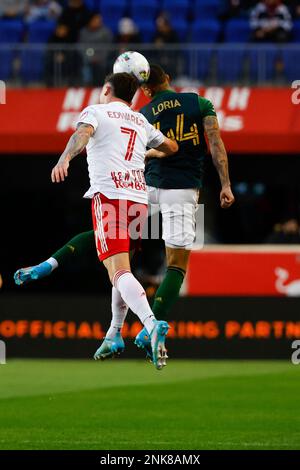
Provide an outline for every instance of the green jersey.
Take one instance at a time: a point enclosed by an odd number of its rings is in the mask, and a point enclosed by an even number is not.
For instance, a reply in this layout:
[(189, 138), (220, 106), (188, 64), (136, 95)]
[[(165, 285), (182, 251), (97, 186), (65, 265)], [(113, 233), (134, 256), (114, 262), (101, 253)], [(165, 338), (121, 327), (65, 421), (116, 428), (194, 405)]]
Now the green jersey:
[(207, 152), (207, 145), (204, 135), (203, 118), (207, 116), (216, 116), (214, 108), (211, 102), (204, 98), (200, 97), (195, 93), (177, 93), (171, 90), (168, 90), (157, 93), (151, 102), (140, 110), (150, 123), (160, 130), (169, 138), (176, 139), (180, 150), (174, 155), (161, 159), (151, 158), (146, 166), (145, 175), (147, 185), (160, 188), (171, 189), (198, 188), (202, 188), (204, 165), (204, 159)]

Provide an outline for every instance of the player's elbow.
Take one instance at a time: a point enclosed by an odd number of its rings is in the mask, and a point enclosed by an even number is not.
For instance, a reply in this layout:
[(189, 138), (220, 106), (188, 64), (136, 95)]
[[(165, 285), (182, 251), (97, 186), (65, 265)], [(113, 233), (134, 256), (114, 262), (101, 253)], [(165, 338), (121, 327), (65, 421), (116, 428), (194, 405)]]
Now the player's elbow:
[(178, 144), (176, 140), (172, 140), (171, 143), (172, 141), (172, 153), (174, 153), (178, 152), (179, 148)]
[(166, 157), (172, 155), (178, 151), (178, 146), (177, 142), (166, 137), (165, 137), (164, 141), (160, 146), (155, 149), (162, 153), (161, 154), (159, 157), (160, 158)]
[(176, 141), (177, 140), (174, 140), (168, 139), (167, 144), (166, 142), (167, 149), (165, 153), (168, 155), (171, 155), (177, 152), (179, 147)]

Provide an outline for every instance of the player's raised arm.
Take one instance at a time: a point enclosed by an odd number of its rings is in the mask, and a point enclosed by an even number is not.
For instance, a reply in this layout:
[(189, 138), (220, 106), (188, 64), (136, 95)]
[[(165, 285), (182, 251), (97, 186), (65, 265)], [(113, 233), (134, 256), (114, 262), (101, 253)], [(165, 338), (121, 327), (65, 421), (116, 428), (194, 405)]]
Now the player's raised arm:
[(177, 142), (166, 137), (165, 136), (164, 142), (158, 146), (159, 147), (149, 149), (146, 153), (146, 158), (163, 158), (173, 154), (177, 152), (178, 150), (178, 146)]
[(90, 138), (94, 133), (95, 129), (91, 124), (81, 123), (73, 134), (69, 140), (65, 149), (51, 173), (51, 179), (53, 183), (58, 183), (63, 181), (68, 175), (69, 162), (76, 156), (81, 153), (88, 143)]
[(146, 120), (146, 129), (148, 137), (147, 147), (150, 147), (150, 150), (147, 151), (145, 157), (148, 158), (161, 158), (166, 157), (175, 153), (178, 151), (178, 145), (176, 141), (168, 138), (159, 130), (157, 129)]
[(235, 199), (231, 189), (228, 164), (228, 159), (225, 147), (220, 134), (220, 128), (219, 130), (218, 120), (216, 116), (206, 116), (203, 120), (204, 127), (206, 135), (208, 139), (209, 144), (213, 162), (217, 170), (219, 175), (222, 188), (220, 195), (221, 208), (229, 208), (233, 203)]

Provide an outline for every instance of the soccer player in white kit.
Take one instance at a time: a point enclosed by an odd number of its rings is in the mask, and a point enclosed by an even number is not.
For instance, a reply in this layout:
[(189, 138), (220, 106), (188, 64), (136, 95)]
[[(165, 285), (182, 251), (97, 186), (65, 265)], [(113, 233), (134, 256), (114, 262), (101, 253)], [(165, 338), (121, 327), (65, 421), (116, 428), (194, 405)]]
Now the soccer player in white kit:
[(95, 354), (95, 359), (103, 359), (119, 353), (124, 349), (124, 343), (120, 333), (127, 313), (127, 306), (137, 315), (148, 332), (151, 339), (154, 366), (160, 370), (166, 363), (165, 338), (169, 327), (166, 321), (157, 321), (148, 303), (144, 289), (131, 272), (130, 261), (130, 253), (137, 247), (147, 215), (147, 194), (144, 176), (144, 162), (147, 147), (158, 149), (156, 155), (159, 158), (170, 155), (179, 149), (176, 141), (169, 139), (151, 125), (144, 116), (131, 110), (129, 106), (139, 85), (135, 78), (126, 73), (110, 74), (106, 79), (100, 98), (100, 104), (86, 107), (82, 112), (79, 118), (76, 131), (70, 139), (63, 153), (51, 174), (52, 181), (58, 183), (64, 180), (68, 175), (69, 162), (86, 147), (90, 182), (90, 188), (84, 196), (92, 199), (92, 212), (96, 245), (99, 258), (104, 263), (113, 286), (112, 291), (113, 316), (111, 325), (102, 344)]

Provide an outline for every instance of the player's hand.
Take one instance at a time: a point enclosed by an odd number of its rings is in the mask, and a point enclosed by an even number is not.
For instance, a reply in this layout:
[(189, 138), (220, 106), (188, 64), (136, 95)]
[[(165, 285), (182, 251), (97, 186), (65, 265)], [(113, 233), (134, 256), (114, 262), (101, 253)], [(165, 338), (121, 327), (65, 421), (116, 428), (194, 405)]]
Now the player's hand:
[(223, 187), (220, 194), (220, 199), (221, 207), (224, 209), (230, 208), (233, 203), (234, 203), (235, 199), (231, 189), (230, 185)]
[(146, 151), (145, 158), (148, 161), (153, 158), (163, 158), (168, 156), (167, 153), (158, 150), (153, 148)]
[(68, 157), (62, 161), (58, 161), (58, 162), (52, 170), (51, 175), (51, 179), (53, 183), (56, 183), (63, 182), (68, 175), (69, 161)]

